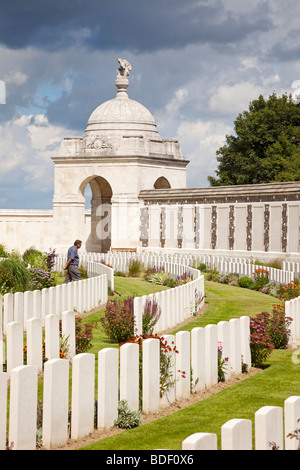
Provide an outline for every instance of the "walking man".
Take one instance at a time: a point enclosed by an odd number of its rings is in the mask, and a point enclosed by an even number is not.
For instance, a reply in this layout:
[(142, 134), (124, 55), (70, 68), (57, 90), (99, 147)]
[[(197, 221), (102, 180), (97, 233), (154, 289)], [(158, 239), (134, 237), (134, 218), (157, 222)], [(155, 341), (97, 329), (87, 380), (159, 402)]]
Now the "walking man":
[(78, 269), (79, 265), (79, 259), (78, 250), (81, 246), (83, 241), (79, 240), (75, 240), (73, 247), (72, 245), (68, 250), (67, 257), (67, 262), (65, 266), (64, 265), (64, 270), (67, 270), (66, 279), (65, 277), (64, 284), (70, 283), (68, 282), (74, 281), (81, 280), (81, 277)]

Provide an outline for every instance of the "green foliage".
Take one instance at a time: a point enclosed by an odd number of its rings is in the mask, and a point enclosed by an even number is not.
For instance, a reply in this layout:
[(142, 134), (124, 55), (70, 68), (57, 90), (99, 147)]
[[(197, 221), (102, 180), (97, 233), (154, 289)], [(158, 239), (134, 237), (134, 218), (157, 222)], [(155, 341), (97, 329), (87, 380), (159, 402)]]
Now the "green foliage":
[(218, 271), (213, 269), (214, 270), (208, 270), (207, 273), (206, 279), (209, 281), (219, 282), (220, 280), (221, 279)]
[(86, 279), (88, 278), (87, 273), (87, 269), (81, 266), (79, 266), (78, 270), (80, 274), (81, 278), (82, 279)]
[(221, 341), (218, 341), (218, 382), (224, 382), (225, 380), (225, 376), (226, 370), (228, 366), (228, 358), (223, 358), (223, 345)]
[(152, 300), (146, 299), (142, 319), (142, 325), (143, 333), (144, 335), (148, 335), (153, 333), (153, 329), (155, 325), (160, 317), (161, 313), (161, 309), (155, 299)]
[(85, 353), (89, 351), (92, 347), (92, 343), (91, 342), (93, 338), (93, 330), (96, 326), (89, 323), (84, 323), (82, 322), (82, 318), (76, 316), (75, 321), (75, 330), (76, 350), (76, 354)]
[(238, 282), (238, 286), (244, 288), (250, 289), (254, 289), (255, 285), (255, 284), (252, 278), (245, 276), (246, 277), (241, 277)]
[(139, 277), (143, 270), (143, 266), (141, 262), (137, 260), (131, 260), (129, 264), (128, 272), (128, 276), (131, 277)]
[(30, 247), (24, 252), (22, 257), (25, 262), (29, 264), (31, 268), (36, 269), (41, 269), (46, 271), (47, 269), (47, 255), (38, 250), (33, 247)]
[(207, 268), (205, 263), (200, 263), (198, 267), (197, 265), (197, 269), (203, 272), (207, 272), (206, 271)]
[(255, 288), (257, 290), (261, 290), (268, 284), (269, 280), (269, 271), (263, 268), (256, 268), (253, 274), (254, 278)]
[(148, 280), (148, 281), (154, 283), (152, 284), (166, 285), (168, 280), (170, 279), (170, 275), (167, 273), (163, 271), (159, 271), (161, 272), (156, 272), (149, 277)]
[(43, 288), (47, 288), (55, 286), (55, 280), (51, 273), (43, 270), (44, 269), (29, 269), (29, 271), (31, 275), (31, 290), (42, 290)]
[(10, 292), (12, 293), (19, 292), (23, 292), (31, 289), (31, 275), (25, 264), (20, 261), (17, 255), (13, 255), (8, 258), (1, 261), (0, 264), (0, 293), (3, 294)]
[(115, 271), (114, 274), (115, 276), (122, 277), (126, 277), (126, 274), (120, 271)]
[(273, 309), (272, 313), (263, 312), (254, 317), (250, 317), (250, 343), (252, 364), (256, 366), (262, 364), (269, 356), (273, 349), (286, 349), (287, 347), (290, 333), (289, 326), (291, 322), (290, 318), (285, 316), (285, 312), (277, 309)]
[(278, 97), (273, 93), (267, 100), (261, 95), (249, 104), (249, 109), (238, 115), (234, 123), (235, 135), (226, 135), (226, 144), (217, 151), (218, 167), (216, 171), (217, 178), (211, 176), (207, 177), (211, 186), (268, 183), (268, 182), (293, 181), (300, 180), (300, 106), (294, 104), (290, 96), (285, 95)]
[(128, 403), (127, 400), (121, 400), (118, 405), (118, 419), (114, 421), (114, 425), (120, 427), (118, 428), (126, 429), (130, 429), (139, 426), (141, 423), (141, 415), (139, 411), (136, 411), (132, 410), (128, 407)]
[(0, 244), (0, 258), (7, 258), (9, 256), (7, 250), (6, 252), (6, 248), (4, 244)]
[(230, 273), (226, 275), (221, 276), (219, 282), (225, 284), (236, 286), (238, 286), (239, 276), (237, 273)]
[(125, 342), (130, 338), (134, 336), (134, 321), (133, 300), (133, 296), (118, 302), (117, 300), (107, 302), (104, 315), (101, 319), (101, 323), (106, 333), (113, 342), (121, 343)]

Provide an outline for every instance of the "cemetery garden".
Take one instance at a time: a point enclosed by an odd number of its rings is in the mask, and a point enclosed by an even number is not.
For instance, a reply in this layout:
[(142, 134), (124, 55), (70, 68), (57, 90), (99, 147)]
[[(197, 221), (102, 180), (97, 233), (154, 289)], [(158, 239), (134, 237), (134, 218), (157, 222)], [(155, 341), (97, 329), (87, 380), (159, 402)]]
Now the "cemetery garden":
[[(45, 311), (43, 322), (42, 366), (37, 379), (36, 422), (36, 448), (124, 450), (151, 449), (184, 449), (186, 439), (198, 433), (209, 433), (216, 436), (217, 447), (221, 448), (223, 424), (237, 418), (254, 423), (256, 411), (263, 407), (283, 407), (286, 400), (299, 394), (299, 361), (295, 359), (295, 344), (291, 344), (291, 319), (285, 312), (285, 303), (299, 296), (300, 284), (297, 277), (287, 284), (275, 283), (269, 279), (270, 267), (256, 261), (252, 276), (240, 276), (233, 272), (223, 275), (207, 263), (194, 264), (189, 272), (187, 265), (180, 275), (170, 274), (164, 265), (146, 266), (138, 259), (133, 259), (123, 271), (114, 270), (113, 290), (105, 284), (107, 292), (100, 301), (91, 302), (82, 310), (80, 301), (74, 308), (74, 353), (70, 355), (70, 337), (63, 332), (61, 315)], [(32, 247), (21, 254), (16, 252), (6, 253), (5, 246), (0, 246), (0, 302), (19, 292), (47, 291), (63, 284), (64, 273), (57, 270), (55, 249), (45, 254)], [(67, 418), (67, 439), (55, 446), (55, 439), (48, 434), (44, 420), (51, 424), (47, 413), (43, 410), (50, 367), (61, 360), (67, 362), (68, 390), (65, 394), (70, 407)], [(5, 324), (4, 306), (1, 310), (1, 333), (7, 356), (2, 352), (1, 391), (7, 398), (7, 409), (10, 415), (4, 429), (2, 421), (0, 436), (2, 448), (12, 449), (19, 444), (11, 440), (14, 412), (10, 403), (15, 392), (7, 393), (14, 382), (14, 367), (9, 367), (9, 337), (12, 333), (10, 324), (19, 322), (14, 317)], [(79, 358), (92, 360), (93, 404), (92, 429), (85, 433), (79, 432), (81, 411), (71, 411), (75, 382), (80, 376)], [(202, 378), (192, 351), (184, 356), (182, 352), (190, 349), (191, 339), (205, 332), (205, 342), (213, 344), (215, 361), (209, 376)], [(247, 318), (248, 324), (250, 360), (246, 358), (242, 323), (237, 325), (242, 341), (237, 367), (228, 359), (227, 328), (237, 326), (233, 321)], [(190, 311), (169, 327), (160, 320), (168, 291), (178, 292), (175, 302), (187, 310), (182, 297), (189, 296)], [(49, 316), (59, 318), (59, 356), (48, 357), (45, 330)], [(22, 363), (16, 368), (28, 366), (29, 329), (22, 331)], [(107, 393), (116, 394), (117, 398), (112, 407), (114, 411), (108, 418), (105, 413), (111, 405), (108, 397), (102, 405), (96, 401)], [(137, 318), (134, 307), (136, 298), (144, 298), (139, 331), (135, 329)], [(146, 381), (147, 365), (153, 381), (157, 380), (157, 401), (154, 405), (151, 398), (153, 390)], [(284, 444), (291, 441), (295, 449), (299, 444), (299, 431), (295, 424)], [(136, 364), (136, 374), (124, 378), (126, 348), (128, 349), (127, 364)], [(203, 277), (204, 285), (203, 293), (196, 289), (182, 290)], [(136, 362), (129, 363), (129, 346), (136, 345)], [(269, 437), (266, 446), (271, 449), (283, 446)], [(80, 270), (83, 280), (89, 278), (89, 268), (84, 264)], [(115, 362), (105, 362), (104, 355), (116, 351)], [(197, 355), (203, 354), (208, 363), (208, 352), (198, 345)], [(88, 292), (96, 299), (98, 291), (93, 283)], [(120, 371), (120, 375), (110, 376), (110, 364)], [(107, 380), (107, 389), (97, 377), (102, 374)], [(254, 447), (257, 439), (253, 425), (251, 432)], [(208, 336), (212, 325), (217, 336)], [(112, 269), (103, 258), (99, 263)], [(152, 368), (152, 362), (159, 364), (156, 372)], [(4, 385), (4, 375), (11, 373)], [(157, 324), (166, 326), (156, 331)], [(136, 385), (134, 392), (130, 391), (133, 386), (131, 379)], [(71, 372), (76, 361), (76, 371)], [(106, 274), (99, 276), (106, 280)]]

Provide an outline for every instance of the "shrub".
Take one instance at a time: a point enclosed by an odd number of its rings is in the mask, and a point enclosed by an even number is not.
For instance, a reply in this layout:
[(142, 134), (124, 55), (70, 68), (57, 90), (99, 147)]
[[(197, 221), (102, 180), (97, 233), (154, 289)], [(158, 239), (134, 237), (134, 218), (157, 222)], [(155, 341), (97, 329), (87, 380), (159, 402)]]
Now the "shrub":
[(206, 264), (204, 263), (200, 263), (197, 267), (197, 269), (203, 272), (206, 272)]
[(218, 282), (220, 281), (220, 277), (218, 271), (216, 270), (211, 270), (207, 275), (207, 280), (210, 281)]
[(121, 400), (118, 405), (118, 419), (114, 421), (114, 425), (120, 427), (118, 428), (126, 429), (130, 429), (139, 426), (141, 423), (141, 415), (139, 411), (136, 411), (132, 410), (128, 407), (128, 403), (127, 400)]
[(277, 290), (280, 292), (281, 296), (281, 300), (287, 301), (288, 300), (293, 299), (299, 296), (300, 294), (300, 281), (299, 279), (295, 279), (295, 280), (284, 286), (282, 285), (280, 286), (282, 287)]
[(93, 338), (93, 328), (96, 326), (91, 324), (82, 322), (82, 318), (76, 316), (75, 321), (75, 334), (76, 350), (76, 354), (83, 353), (85, 353), (90, 350), (92, 346), (91, 342)]
[(170, 288), (172, 288), (176, 286), (177, 285), (177, 281), (171, 278), (169, 278), (166, 282), (166, 284), (165, 285)]
[(157, 301), (154, 299), (152, 300), (146, 299), (146, 302), (144, 308), (142, 320), (143, 328), (143, 334), (146, 335), (151, 334), (153, 333), (153, 329), (155, 325), (159, 319), (161, 314), (161, 309), (158, 305)]
[(221, 276), (219, 282), (222, 283), (235, 286), (238, 286), (239, 277), (237, 273), (230, 273), (227, 275)]
[(275, 349), (287, 349), (290, 333), (289, 327), (292, 320), (290, 317), (285, 317), (285, 312), (274, 309), (271, 314), (268, 320), (268, 332), (272, 340), (273, 346), (274, 344)]
[(7, 258), (9, 256), (7, 251), (6, 250), (5, 245), (1, 244), (0, 245), (0, 258)]
[(10, 292), (12, 293), (19, 292), (23, 292), (31, 289), (31, 275), (25, 264), (21, 262), (17, 255), (13, 255), (5, 259), (0, 262), (0, 291), (6, 293)]
[(82, 266), (78, 266), (80, 267), (78, 268), (81, 278), (82, 279), (86, 279), (88, 278), (87, 273), (87, 269)]
[(156, 272), (146, 279), (150, 282), (154, 284), (161, 285), (166, 285), (166, 284), (170, 279), (170, 275), (167, 273), (163, 271), (159, 271), (161, 272)]
[(238, 282), (238, 286), (244, 288), (250, 289), (254, 289), (255, 288), (255, 284), (252, 278), (248, 277), (244, 276), (246, 277), (241, 277)]
[(250, 317), (250, 343), (252, 363), (254, 365), (258, 365), (265, 361), (273, 349), (284, 349), (287, 347), (290, 333), (289, 326), (291, 322), (290, 318), (285, 316), (285, 312), (275, 308), (270, 315), (268, 312), (263, 312), (254, 317)]
[(56, 285), (55, 280), (52, 276), (50, 272), (45, 271), (42, 269), (29, 269), (30, 275), (31, 273), (32, 283), (32, 290), (40, 290), (44, 288), (48, 288)]
[(48, 271), (52, 271), (53, 268), (55, 264), (55, 259), (57, 256), (55, 252), (57, 250), (49, 248), (51, 249), (50, 250), (47, 254), (46, 252), (46, 259), (47, 267)]
[(269, 356), (274, 347), (271, 336), (268, 333), (267, 325), (269, 316), (268, 312), (263, 312), (254, 317), (250, 317), (250, 339), (251, 359), (252, 365), (257, 366), (261, 365)]
[(177, 286), (185, 284), (192, 281), (192, 279), (188, 273), (186, 272), (183, 273), (183, 274), (176, 277), (176, 284)]
[(43, 254), (42, 252), (38, 250), (33, 247), (32, 247), (28, 249), (23, 253), (23, 259), (26, 263), (30, 265), (30, 268), (47, 270), (47, 255)]
[[(171, 355), (172, 352), (179, 353), (173, 341), (170, 346), (164, 338), (157, 335), (149, 334), (151, 335), (141, 335), (130, 338), (125, 342), (130, 343), (135, 343), (139, 345), (139, 359), (140, 391), (140, 397), (142, 392), (142, 350), (143, 340), (151, 338), (159, 339), (160, 343), (160, 397), (162, 397), (168, 390), (174, 386), (176, 380), (173, 376), (172, 369), (174, 364), (173, 363)], [(182, 376), (185, 376), (185, 372), (177, 371), (182, 373)]]
[(14, 278), (12, 270), (7, 266), (2, 266), (0, 263), (0, 295), (3, 295), (14, 291), (13, 287), (14, 285)]
[(118, 342), (120, 343), (125, 342), (134, 335), (134, 322), (133, 301), (133, 297), (129, 297), (122, 302), (117, 302), (117, 300), (107, 302), (104, 316), (101, 319), (101, 323), (105, 331), (109, 337), (113, 342)]
[(224, 358), (222, 357), (223, 349), (223, 345), (221, 341), (218, 341), (218, 382), (222, 382), (225, 381), (225, 377), (226, 365), (228, 362), (228, 358)]
[(141, 262), (137, 260), (131, 260), (129, 264), (128, 272), (128, 276), (131, 277), (139, 277), (142, 271), (143, 267)]
[(257, 268), (259, 269), (255, 269), (254, 273), (253, 273), (255, 285), (255, 289), (257, 290), (261, 290), (262, 288), (268, 284), (269, 280), (269, 271), (263, 268)]
[(126, 274), (120, 271), (115, 271), (114, 274), (116, 276), (122, 277), (126, 277)]

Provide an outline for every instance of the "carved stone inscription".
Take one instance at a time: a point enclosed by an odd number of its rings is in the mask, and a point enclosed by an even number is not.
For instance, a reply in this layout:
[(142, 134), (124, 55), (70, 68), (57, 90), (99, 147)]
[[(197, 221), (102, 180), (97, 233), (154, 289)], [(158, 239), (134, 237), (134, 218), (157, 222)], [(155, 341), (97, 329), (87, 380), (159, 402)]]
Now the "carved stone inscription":
[(229, 249), (232, 250), (233, 250), (234, 246), (234, 242), (235, 224), (234, 206), (230, 205), (229, 210)]
[(200, 224), (200, 218), (199, 207), (195, 205), (194, 210), (194, 245), (196, 249), (199, 248), (200, 238), (199, 234)]
[(166, 237), (166, 208), (164, 207), (161, 208), (160, 219), (160, 244), (161, 248), (163, 248), (165, 247)]
[(217, 208), (216, 206), (212, 206), (211, 219), (211, 247), (212, 249), (216, 249), (217, 239)]
[(269, 204), (266, 204), (264, 210), (264, 247), (266, 252), (269, 251), (270, 237), (270, 208)]
[(288, 221), (287, 208), (287, 204), (283, 204), (282, 207), (282, 236), (281, 240), (282, 244), (282, 252), (286, 253), (287, 249), (287, 236), (288, 224), (287, 226)]
[(149, 238), (149, 207), (144, 207), (142, 208), (141, 209), (141, 224), (140, 228), (141, 234), (140, 239), (143, 247), (147, 247), (148, 246)]
[(247, 250), (250, 251), (251, 251), (252, 247), (252, 205), (248, 205), (247, 208), (247, 232), (246, 230), (247, 236)]
[(182, 248), (183, 234), (183, 208), (182, 206), (178, 206), (177, 217), (177, 246), (178, 248)]

